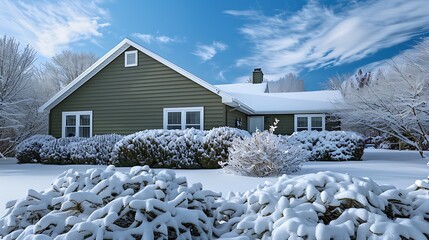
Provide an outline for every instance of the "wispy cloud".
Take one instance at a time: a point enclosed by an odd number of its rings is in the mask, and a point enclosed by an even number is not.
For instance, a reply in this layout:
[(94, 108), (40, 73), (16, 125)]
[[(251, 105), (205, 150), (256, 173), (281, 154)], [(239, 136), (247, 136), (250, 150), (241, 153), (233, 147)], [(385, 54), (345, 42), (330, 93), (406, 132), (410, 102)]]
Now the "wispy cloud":
[(357, 72), (360, 68), (365, 72), (376, 72), (381, 69), (383, 72), (387, 72), (391, 70), (393, 65), (405, 66), (411, 63), (411, 62), (420, 64), (429, 62), (429, 56), (426, 54), (429, 50), (429, 37), (425, 37), (427, 38), (422, 39), (419, 43), (413, 46), (412, 48), (404, 50), (398, 54), (390, 58), (370, 63), (360, 67), (354, 71)]
[(52, 56), (60, 50), (67, 47), (71, 44), (84, 40), (90, 40), (102, 36), (101, 29), (109, 25), (106, 21), (108, 17), (108, 12), (104, 9), (95, 1), (91, 1), (77, 0), (72, 2), (66, 1), (40, 1), (36, 2), (30, 1), (17, 1), (5, 0), (0, 2), (0, 16), (2, 16), (0, 23), (0, 31), (12, 36), (23, 42), (28, 43), (34, 47), (41, 55), (48, 57)]
[(174, 37), (174, 38), (163, 35), (141, 34), (143, 33), (134, 33), (133, 36), (140, 39), (141, 40), (146, 43), (149, 44), (152, 42), (165, 43), (177, 42), (181, 42), (182, 40), (178, 39), (180, 38)]
[(413, 37), (429, 30), (429, 5), (427, 0), (391, 0), (389, 1), (367, 1), (335, 9), (324, 6), (315, 1), (310, 1), (302, 9), (291, 15), (282, 13), (274, 16), (266, 16), (260, 12), (250, 11), (225, 11), (226, 14), (237, 16), (250, 20), (249, 23), (240, 28), (240, 32), (248, 39), (252, 47), (250, 55), (237, 60), (237, 66), (261, 66), (268, 79), (276, 79), (289, 72), (298, 73), (305, 69), (314, 69), (345, 64), (357, 61), (377, 52), (381, 49), (391, 47), (409, 40)]
[(205, 62), (211, 59), (219, 52), (224, 51), (226, 50), (228, 46), (225, 44), (220, 42), (214, 41), (212, 44), (208, 45), (198, 44), (195, 51), (194, 50), (193, 54), (201, 58), (203, 62)]

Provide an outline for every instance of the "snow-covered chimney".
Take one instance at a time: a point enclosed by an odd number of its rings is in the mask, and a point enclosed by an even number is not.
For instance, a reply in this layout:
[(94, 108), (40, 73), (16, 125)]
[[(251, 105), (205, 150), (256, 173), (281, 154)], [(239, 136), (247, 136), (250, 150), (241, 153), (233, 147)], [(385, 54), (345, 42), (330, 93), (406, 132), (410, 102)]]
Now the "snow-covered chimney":
[(262, 68), (255, 68), (252, 75), (252, 83), (254, 84), (258, 84), (263, 82), (263, 73), (261, 69)]

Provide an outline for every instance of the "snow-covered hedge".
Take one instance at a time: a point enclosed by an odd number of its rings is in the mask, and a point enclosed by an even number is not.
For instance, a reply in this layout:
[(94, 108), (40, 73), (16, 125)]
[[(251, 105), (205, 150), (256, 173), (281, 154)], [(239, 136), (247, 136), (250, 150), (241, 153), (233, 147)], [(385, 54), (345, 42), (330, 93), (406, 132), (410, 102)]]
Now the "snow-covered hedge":
[(126, 136), (114, 146), (112, 162), (118, 166), (125, 166), (148, 165), (152, 167), (183, 168), (199, 168), (200, 166), (197, 160), (198, 156), (202, 154), (201, 143), (204, 136), (204, 131), (191, 128), (192, 129), (178, 130), (147, 130), (139, 132)]
[(70, 170), (64, 173), (55, 180), (49, 189), (43, 192), (29, 191), (26, 198), (7, 203), (7, 214), (0, 219), (0, 238), (7, 239), (207, 239), (223, 238), (256, 239), (427, 239), (429, 235), (429, 180), (419, 180), (407, 189), (397, 189), (392, 186), (379, 186), (370, 179), (353, 177), (345, 174), (326, 172), (305, 175), (293, 178), (282, 177), (274, 184), (267, 183), (244, 193), (231, 194), (223, 199), (220, 194), (203, 189), (201, 184), (188, 185), (185, 177), (176, 177), (174, 171), (166, 170), (157, 173), (147, 167), (133, 167), (129, 173), (117, 172), (112, 165), (105, 170), (93, 169), (83, 173)]
[(248, 191), (243, 194), (231, 195), (217, 209), (218, 222), (223, 222), (218, 229), (227, 229), (221, 238), (231, 238), (244, 235), (250, 239), (393, 239), (429, 239), (429, 180), (419, 180), (413, 185), (406, 189), (397, 189), (392, 186), (379, 186), (370, 179), (354, 177), (344, 174), (329, 172), (321, 172), (316, 174), (308, 174), (293, 178), (283, 176), (274, 184), (270, 184)]
[(41, 162), (47, 164), (101, 164), (106, 165), (110, 162), (112, 150), (117, 142), (123, 138), (123, 136), (115, 134), (109, 134), (105, 135), (99, 135), (89, 138), (72, 137), (55, 139), (44, 143), (41, 148), (40, 151)]
[(122, 135), (114, 134), (108, 134), (106, 135), (97, 135), (93, 137), (84, 139), (80, 143), (71, 145), (71, 151), (70, 158), (73, 163), (82, 164), (87, 164), (108, 165), (112, 157), (112, 152), (116, 143), (124, 137)]
[(214, 128), (206, 133), (203, 140), (203, 147), (204, 151), (200, 162), (203, 168), (219, 168), (219, 162), (223, 163), (228, 161), (229, 154), (228, 149), (231, 147), (234, 140), (240, 141), (251, 136), (248, 131), (242, 130), (236, 128), (226, 127), (220, 127), (218, 128)]
[(227, 158), (227, 150), (231, 143), (236, 138), (242, 138), (246, 136), (245, 131), (227, 127), (215, 128), (209, 131), (204, 131), (195, 129), (175, 130), (147, 130), (128, 135), (116, 144), (113, 153), (112, 162), (117, 166), (125, 166), (148, 165), (152, 167), (181, 168), (215, 168), (219, 167), (218, 162), (223, 161)]
[(215, 202), (221, 195), (207, 190), (202, 190), (202, 184), (196, 184), (188, 187), (185, 177), (176, 177), (174, 171), (166, 170), (156, 173), (147, 167), (133, 167), (129, 173), (116, 172), (114, 167), (110, 166), (105, 171), (98, 169), (89, 170), (85, 173), (74, 172), (70, 170), (64, 173), (54, 181), (51, 188), (44, 192), (39, 193), (33, 190), (29, 190), (27, 198), (14, 202), (8, 203), (9, 210), (6, 216), (0, 220), (0, 238), (11, 239), (31, 239), (42, 236), (56, 239), (188, 239), (194, 238), (208, 239), (208, 236), (213, 236), (214, 212), (219, 203)]
[(364, 148), (365, 146), (363, 137), (353, 132), (341, 131), (300, 131), (302, 132), (297, 132), (286, 138), (289, 144), (294, 145), (298, 145), (310, 152), (310, 160), (324, 161), (323, 160), (331, 161), (360, 160), (364, 152)]
[(16, 154), (15, 155), (19, 163), (39, 163), (41, 160), (39, 152), (41, 147), (43, 146), (43, 144), (49, 141), (55, 140), (54, 136), (48, 135), (35, 135), (18, 144), (15, 150)]
[(74, 163), (71, 158), (72, 150), (78, 143), (84, 141), (84, 138), (76, 137), (68, 137), (66, 138), (61, 138), (46, 142), (41, 146), (40, 152), (41, 162), (47, 164), (72, 164)]
[(234, 140), (231, 147), (229, 150), (229, 158), (227, 162), (223, 163), (225, 170), (238, 173), (247, 176), (258, 176), (256, 177), (277, 176), (286, 173), (294, 172), (299, 170), (304, 162), (308, 160), (308, 151), (305, 150), (298, 146), (290, 145), (280, 136), (273, 134), (273, 132), (266, 131), (262, 132), (258, 131), (250, 137)]

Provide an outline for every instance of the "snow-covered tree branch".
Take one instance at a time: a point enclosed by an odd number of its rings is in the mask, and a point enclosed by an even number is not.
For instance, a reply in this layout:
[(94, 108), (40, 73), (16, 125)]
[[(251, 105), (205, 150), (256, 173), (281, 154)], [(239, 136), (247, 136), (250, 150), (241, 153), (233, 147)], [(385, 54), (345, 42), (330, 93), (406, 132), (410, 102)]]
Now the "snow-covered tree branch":
[(44, 85), (50, 89), (52, 95), (59, 91), (68, 84), (72, 81), (95, 62), (96, 62), (98, 58), (95, 54), (91, 53), (79, 52), (74, 52), (66, 50), (56, 55), (40, 69), (39, 68), (38, 75), (39, 81), (41, 81)]
[(409, 56), (404, 56), (399, 59), (392, 59), (388, 68), (378, 72), (374, 77), (370, 73), (364, 74), (360, 71), (355, 78), (346, 78), (340, 88), (344, 96), (345, 102), (340, 108), (337, 114), (342, 120), (343, 126), (358, 125), (370, 128), (397, 138), (401, 141), (414, 147), (419, 151), (422, 157), (424, 157), (423, 150), (428, 149), (429, 117), (429, 58), (419, 57), (420, 56), (429, 56), (429, 40), (420, 44), (415, 48), (416, 54)]
[(24, 126), (22, 120), (26, 115), (26, 110), (24, 106), (31, 103), (34, 100), (26, 94), (26, 90), (33, 73), (32, 68), (35, 58), (35, 51), (28, 45), (21, 50), (20, 45), (15, 39), (11, 37), (3, 36), (0, 40), (0, 152), (7, 155), (13, 148), (17, 140), (17, 134)]

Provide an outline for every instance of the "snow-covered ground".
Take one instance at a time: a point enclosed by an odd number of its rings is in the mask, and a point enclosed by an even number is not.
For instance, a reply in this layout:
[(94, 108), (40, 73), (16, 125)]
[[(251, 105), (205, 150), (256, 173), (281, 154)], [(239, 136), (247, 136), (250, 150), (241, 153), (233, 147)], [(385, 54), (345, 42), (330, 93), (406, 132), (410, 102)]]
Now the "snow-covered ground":
[[(347, 173), (351, 175), (371, 178), (379, 184), (392, 184), (399, 188), (405, 188), (413, 184), (415, 180), (428, 178), (429, 172), (429, 167), (426, 166), (427, 161), (420, 158), (417, 152), (411, 151), (402, 151), (384, 150), (366, 149), (364, 156), (362, 161), (336, 162), (309, 162), (305, 164), (302, 170), (292, 175), (299, 175), (309, 173), (316, 173), (322, 171), (330, 171), (343, 173)], [(16, 159), (10, 158), (6, 160), (0, 160), (0, 217), (6, 213), (5, 206), (6, 202), (15, 199), (24, 197), (29, 189), (43, 190), (49, 187), (52, 180), (63, 172), (71, 168), (77, 171), (85, 171), (90, 168), (105, 168), (105, 166), (81, 165), (64, 165), (16, 164)], [(240, 176), (225, 173), (220, 169), (214, 170), (176, 170), (177, 176), (185, 176), (189, 183), (201, 182), (205, 188), (217, 192), (221, 192), (225, 195), (229, 192), (245, 191), (267, 181), (275, 182), (277, 178), (256, 178)], [(124, 171), (129, 171), (130, 168), (118, 168)]]

